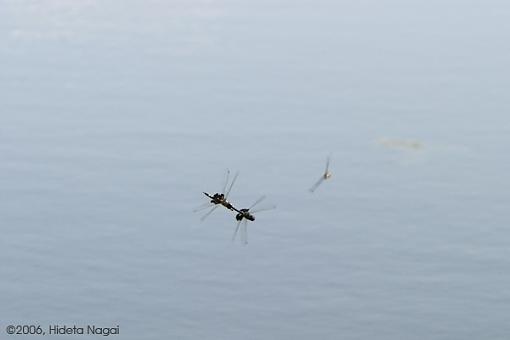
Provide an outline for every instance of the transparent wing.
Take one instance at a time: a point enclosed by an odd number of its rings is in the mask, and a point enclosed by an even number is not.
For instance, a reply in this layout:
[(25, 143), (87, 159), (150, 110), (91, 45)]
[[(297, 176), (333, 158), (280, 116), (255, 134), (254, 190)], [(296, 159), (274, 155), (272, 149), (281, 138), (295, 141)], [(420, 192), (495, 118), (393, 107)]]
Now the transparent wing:
[(322, 175), (321, 178), (308, 190), (313, 193), (319, 186), (324, 180), (324, 178)]
[(276, 209), (276, 205), (272, 205), (272, 206), (260, 208), (253, 211), (249, 211), (253, 214), (260, 212)]
[(201, 217), (201, 221), (203, 221), (216, 209), (217, 209), (219, 205), (214, 205), (216, 206), (212, 207), (212, 209), (203, 216)]
[(208, 202), (206, 203), (205, 203), (193, 209), (193, 212), (198, 212), (210, 207), (212, 207), (213, 204), (209, 202)]
[(242, 220), (238, 222), (235, 229), (234, 233), (232, 237), (232, 242), (234, 242), (237, 234), (239, 230), (241, 222), (242, 222)]
[(236, 172), (236, 173), (229, 187), (227, 192), (225, 194), (225, 199), (227, 199), (237, 178), (239, 174), (239, 172)]
[(242, 241), (244, 245), (247, 245), (248, 243), (247, 233), (247, 229), (248, 221), (246, 220), (244, 220), (244, 222), (242, 226), (242, 232), (241, 230), (242, 236)]
[(267, 197), (264, 195), (262, 196), (249, 207), (248, 209), (251, 209), (264, 200)]
[(328, 173), (329, 169), (331, 156), (328, 156), (327, 159), (326, 164), (325, 173)]
[(227, 187), (229, 181), (230, 171), (231, 170), (227, 169), (225, 177), (225, 179), (222, 189), (221, 193), (225, 193), (225, 191)]

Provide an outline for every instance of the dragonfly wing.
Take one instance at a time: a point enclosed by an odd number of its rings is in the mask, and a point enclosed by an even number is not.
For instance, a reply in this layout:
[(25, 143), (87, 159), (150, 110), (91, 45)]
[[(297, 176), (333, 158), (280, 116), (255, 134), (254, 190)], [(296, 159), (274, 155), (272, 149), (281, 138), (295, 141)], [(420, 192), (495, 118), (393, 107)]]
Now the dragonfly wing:
[(327, 174), (329, 170), (330, 162), (331, 157), (329, 156), (328, 155), (326, 163), (325, 174)]
[(208, 202), (206, 203), (205, 203), (193, 209), (193, 212), (198, 212), (210, 207), (212, 207), (212, 203)]
[(264, 195), (262, 196), (247, 209), (251, 209), (264, 200), (267, 197)]
[(249, 211), (253, 214), (260, 212), (276, 209), (276, 205), (273, 205), (271, 206), (257, 209), (253, 211)]
[(245, 219), (242, 228), (242, 240), (245, 246), (246, 245), (248, 244), (247, 233), (247, 227), (248, 221), (246, 220)]
[(225, 194), (225, 199), (227, 199), (231, 191), (233, 186), (236, 181), (239, 174), (239, 172), (236, 172), (236, 173), (229, 187), (227, 192)]
[(212, 209), (203, 216), (201, 217), (201, 221), (203, 221), (216, 209), (217, 209), (219, 205), (214, 205), (216, 206), (212, 207)]
[(236, 226), (232, 239), (232, 242), (234, 242), (237, 234), (239, 230), (240, 226), (240, 225), (242, 221), (239, 221)]
[(225, 179), (222, 189), (221, 193), (225, 193), (225, 191), (227, 187), (229, 181), (230, 171), (231, 170), (227, 169), (225, 177)]
[(322, 177), (308, 190), (313, 193), (323, 181), (324, 179), (324, 177)]

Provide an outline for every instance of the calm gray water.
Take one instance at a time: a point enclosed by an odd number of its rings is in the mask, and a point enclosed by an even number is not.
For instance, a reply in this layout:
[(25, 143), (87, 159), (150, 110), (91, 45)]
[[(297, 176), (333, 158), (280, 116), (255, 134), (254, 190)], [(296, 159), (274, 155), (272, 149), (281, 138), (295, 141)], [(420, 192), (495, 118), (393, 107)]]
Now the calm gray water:
[[(510, 191), (508, 149), (510, 145), (510, 64), (510, 5), (503, 1), (373, 1), (294, 1), (168, 0), (133, 1), (0, 0), (0, 339), (9, 324), (120, 326), (120, 339), (508, 339), (510, 335)], [(235, 225), (234, 214), (219, 209), (204, 222), (191, 210), (205, 201), (202, 191), (219, 190), (226, 167), (241, 172), (230, 198), (241, 207), (249, 205), (264, 193), (278, 209), (261, 213), (249, 227), (249, 246), (230, 242)], [(306, 191), (319, 178), (328, 153), (332, 154), (333, 177), (312, 195)], [(406, 147), (409, 141), (420, 142), (421, 148)], [(90, 337), (62, 336), (47, 338), (73, 339)]]

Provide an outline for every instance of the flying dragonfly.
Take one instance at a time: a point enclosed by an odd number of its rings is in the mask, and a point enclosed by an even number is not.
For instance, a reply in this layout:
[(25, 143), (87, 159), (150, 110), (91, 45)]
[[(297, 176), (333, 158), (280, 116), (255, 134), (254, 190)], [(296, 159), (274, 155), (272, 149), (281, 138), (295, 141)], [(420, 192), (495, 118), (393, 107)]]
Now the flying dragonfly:
[(229, 185), (230, 170), (227, 170), (225, 181), (221, 193), (216, 193), (212, 195), (206, 192), (203, 192), (205, 196), (209, 198), (211, 201), (193, 210), (196, 212), (212, 207), (206, 214), (201, 217), (201, 221), (205, 220), (209, 215), (221, 205), (230, 210), (234, 211), (235, 209), (232, 204), (228, 201), (228, 197), (237, 178), (239, 174), (237, 171)]
[(325, 170), (323, 174), (320, 178), (309, 190), (309, 191), (313, 193), (319, 186), (323, 181), (328, 179), (331, 178), (332, 174), (329, 170), (330, 160), (330, 156), (328, 156), (326, 161), (326, 165)]
[(241, 236), (241, 240), (245, 245), (248, 243), (247, 236), (247, 227), (248, 221), (255, 221), (255, 217), (253, 214), (264, 211), (269, 210), (275, 209), (277, 207), (273, 205), (273, 206), (257, 209), (252, 211), (252, 209), (266, 198), (265, 196), (262, 196), (248, 208), (240, 209), (239, 210), (235, 208), (234, 209), (237, 213), (236, 217), (235, 217), (238, 222), (235, 229), (232, 239), (232, 243), (234, 241), (240, 228), (242, 223)]

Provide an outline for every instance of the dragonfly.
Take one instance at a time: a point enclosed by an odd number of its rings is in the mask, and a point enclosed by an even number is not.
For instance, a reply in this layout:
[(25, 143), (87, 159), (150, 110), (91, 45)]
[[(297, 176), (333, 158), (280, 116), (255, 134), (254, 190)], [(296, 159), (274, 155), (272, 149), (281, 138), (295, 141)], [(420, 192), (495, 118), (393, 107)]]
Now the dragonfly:
[(230, 172), (227, 168), (226, 176), (223, 187), (221, 193), (210, 194), (206, 192), (203, 192), (205, 196), (209, 198), (210, 202), (207, 203), (194, 209), (194, 213), (208, 208), (211, 208), (206, 214), (201, 217), (201, 221), (205, 220), (210, 214), (220, 206), (223, 206), (229, 210), (235, 211), (234, 206), (228, 201), (228, 197), (237, 178), (239, 174), (237, 171), (229, 185)]
[(248, 243), (247, 234), (247, 229), (248, 221), (255, 221), (255, 217), (254, 214), (263, 211), (275, 209), (277, 207), (274, 205), (270, 206), (253, 210), (252, 209), (266, 198), (266, 196), (262, 196), (256, 201), (248, 208), (239, 209), (233, 208), (237, 212), (236, 219), (238, 221), (232, 238), (232, 242), (234, 242), (237, 235), (241, 228), (241, 240), (245, 245)]
[(326, 161), (326, 165), (325, 170), (323, 174), (319, 179), (309, 190), (309, 191), (313, 193), (320, 185), (323, 181), (328, 179), (332, 177), (332, 173), (329, 171), (330, 161), (331, 156), (328, 156)]

